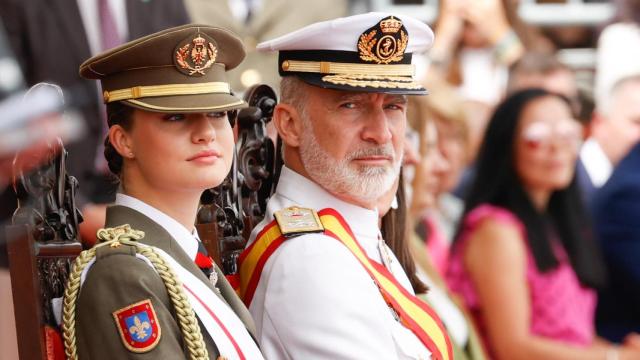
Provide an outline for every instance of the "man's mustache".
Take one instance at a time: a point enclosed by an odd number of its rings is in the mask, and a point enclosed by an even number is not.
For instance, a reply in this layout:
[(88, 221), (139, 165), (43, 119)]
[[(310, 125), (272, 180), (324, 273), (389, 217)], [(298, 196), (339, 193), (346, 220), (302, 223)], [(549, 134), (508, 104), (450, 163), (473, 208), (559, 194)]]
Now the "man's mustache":
[(348, 160), (352, 160), (358, 158), (373, 156), (381, 156), (390, 157), (394, 162), (396, 159), (395, 152), (392, 146), (389, 144), (383, 146), (373, 147), (356, 150), (349, 154), (347, 157)]

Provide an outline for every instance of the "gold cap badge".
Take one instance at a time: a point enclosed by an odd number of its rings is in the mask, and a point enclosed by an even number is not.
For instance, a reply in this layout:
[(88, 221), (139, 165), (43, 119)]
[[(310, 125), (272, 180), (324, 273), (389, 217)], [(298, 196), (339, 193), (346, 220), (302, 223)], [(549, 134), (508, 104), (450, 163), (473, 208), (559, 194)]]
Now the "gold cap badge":
[(401, 21), (392, 16), (383, 19), (376, 25), (365, 31), (359, 38), (357, 46), (360, 58), (364, 61), (380, 64), (387, 64), (402, 61), (408, 42), (408, 35), (406, 30)]
[(218, 52), (217, 45), (214, 40), (204, 34), (199, 33), (193, 38), (190, 37), (182, 41), (176, 48), (174, 62), (179, 71), (190, 76), (200, 76), (205, 75), (205, 70), (209, 69), (215, 62)]

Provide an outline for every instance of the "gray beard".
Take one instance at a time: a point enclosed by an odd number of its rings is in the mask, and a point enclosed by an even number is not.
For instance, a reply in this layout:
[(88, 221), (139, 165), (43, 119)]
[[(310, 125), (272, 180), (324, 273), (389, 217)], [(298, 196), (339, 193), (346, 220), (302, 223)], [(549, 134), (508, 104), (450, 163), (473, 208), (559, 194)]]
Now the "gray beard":
[[(344, 159), (335, 159), (320, 146), (314, 134), (310, 121), (303, 119), (304, 127), (303, 135), (301, 136), (300, 155), (304, 166), (311, 179), (330, 192), (337, 195), (347, 195), (366, 202), (375, 201), (388, 192), (394, 184), (399, 174), (402, 158), (398, 159), (391, 144), (360, 149), (348, 154)], [(393, 160), (392, 165), (382, 166), (359, 166), (355, 167), (350, 163), (353, 159), (372, 155), (390, 156)]]

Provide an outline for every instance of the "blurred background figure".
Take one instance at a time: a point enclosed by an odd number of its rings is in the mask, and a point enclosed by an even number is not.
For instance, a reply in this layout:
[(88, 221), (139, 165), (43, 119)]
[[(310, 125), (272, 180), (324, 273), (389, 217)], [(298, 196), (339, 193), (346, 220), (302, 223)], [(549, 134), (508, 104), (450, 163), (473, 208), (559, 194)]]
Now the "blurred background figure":
[(409, 199), (409, 219), (415, 231), (426, 245), (435, 268), (443, 275), (447, 265), (448, 254), (454, 231), (463, 209), (463, 201), (450, 193), (457, 185), (468, 161), (467, 122), (461, 99), (453, 89), (446, 82), (435, 79), (427, 82), (432, 91), (429, 96), (421, 98), (411, 98), (407, 114), (409, 123), (419, 136), (418, 149), (419, 159), (414, 168), (415, 175), (411, 180), (412, 195)]
[(133, 39), (170, 27), (190, 22), (182, 0), (62, 0), (53, 2), (44, 0), (21, 1), (17, 0), (0, 0), (0, 20), (4, 23), (11, 47), (22, 69), (28, 86), (43, 81), (56, 83), (72, 93), (76, 102), (83, 104), (81, 109), (87, 131), (83, 138), (67, 147), (69, 154), (69, 171), (80, 183), (78, 201), (86, 220), (81, 227), (81, 233), (85, 239), (94, 239), (96, 230), (104, 224), (105, 205), (95, 206), (113, 201), (115, 194), (115, 186), (109, 174), (102, 152), (106, 130), (105, 111), (97, 82), (81, 79), (77, 71), (82, 61), (104, 50)]
[(479, 327), (493, 359), (575, 359), (633, 358), (640, 355), (640, 350), (624, 347), (620, 349), (596, 340), (594, 328), (595, 289), (605, 283), (605, 272), (598, 248), (588, 229), (585, 210), (582, 205), (574, 175), (574, 170), (581, 139), (581, 125), (573, 119), (570, 103), (563, 98), (541, 89), (530, 89), (514, 93), (498, 106), (490, 121), (478, 159), (476, 177), (467, 196), (464, 216), (453, 248), (448, 275), (449, 284), (453, 291), (461, 295)]
[(640, 212), (640, 144), (637, 144), (615, 169), (609, 180), (596, 194), (593, 202), (594, 226), (600, 241), (610, 278), (609, 284), (599, 295), (599, 301), (596, 314), (596, 322), (598, 333), (609, 341), (621, 342), (628, 339), (629, 334), (640, 332), (640, 267), (640, 222), (638, 221)]
[(471, 153), (475, 154), (480, 143), (489, 114), (497, 102), (502, 98), (507, 84), (508, 68), (521, 57), (526, 50), (540, 49), (549, 50), (553, 47), (535, 28), (525, 25), (517, 15), (517, 2), (503, 0), (444, 0), (439, 2), (439, 16), (436, 22), (435, 32), (437, 35), (434, 46), (429, 55), (431, 61), (430, 72), (437, 72), (449, 82), (457, 87), (465, 102), (465, 108), (469, 117)]
[(15, 208), (15, 198), (7, 195), (13, 194), (11, 183), (16, 175), (22, 172), (27, 172), (39, 166), (58, 150), (58, 138), (71, 143), (82, 135), (83, 128), (80, 119), (63, 113), (65, 105), (62, 89), (57, 85), (41, 83), (35, 85), (30, 89), (25, 89), (25, 82), (20, 68), (10, 48), (0, 19), (0, 120), (0, 184), (0, 359), (18, 359), (18, 354), (12, 295), (6, 248), (6, 234), (3, 226), (10, 224), (10, 218)]
[(507, 88), (507, 95), (528, 88), (541, 88), (564, 96), (574, 104), (576, 113), (579, 113), (578, 95), (578, 89), (574, 72), (570, 67), (560, 62), (556, 56), (552, 54), (539, 52), (527, 52), (511, 67)]
[(613, 0), (612, 2), (615, 6), (615, 16), (609, 25), (604, 28), (598, 40), (597, 47), (595, 86), (594, 90), (597, 107), (602, 107), (609, 97), (615, 84), (621, 79), (640, 72), (640, 2), (636, 0)]
[[(0, 192), (14, 192), (11, 184), (14, 178), (23, 172), (27, 173), (43, 164), (59, 151), (59, 140), (70, 142), (80, 137), (83, 131), (81, 119), (63, 114), (64, 102), (61, 89), (57, 85), (38, 83), (26, 92), (18, 92), (0, 101), (0, 173)], [(15, 207), (3, 200), (0, 206), (0, 344), (0, 359), (18, 359), (15, 322), (14, 318), (10, 276), (8, 269), (7, 246), (4, 226), (9, 225), (12, 212)]]
[(25, 92), (17, 93), (0, 102), (0, 119), (4, 119), (0, 125), (0, 191), (5, 189), (13, 182), (13, 177), (22, 172), (28, 172), (38, 166), (59, 147), (58, 139), (68, 142), (76, 141), (83, 133), (81, 119), (62, 113), (65, 106), (62, 89), (57, 85), (45, 83), (38, 83)]
[(242, 38), (247, 52), (247, 56), (241, 65), (229, 72), (232, 90), (240, 93), (255, 84), (266, 84), (274, 88), (278, 88), (280, 77), (278, 73), (277, 53), (260, 53), (256, 51), (256, 44), (266, 40), (272, 39), (312, 23), (347, 16), (348, 12), (348, 0), (307, 1), (293, 0), (184, 0), (187, 9), (193, 22), (217, 26), (231, 30)]
[(590, 203), (595, 190), (603, 186), (609, 178), (614, 168), (640, 138), (640, 72), (636, 75), (620, 79), (612, 87), (608, 95), (597, 104), (591, 125), (590, 136), (585, 142), (580, 151), (580, 160), (578, 164), (578, 177), (585, 194), (588, 203)]
[[(408, 275), (414, 290), (418, 296), (429, 303), (440, 317), (452, 341), (454, 358), (458, 360), (484, 360), (488, 358), (472, 321), (460, 303), (450, 294), (443, 278), (433, 264), (430, 249), (425, 246), (424, 236), (432, 237), (426, 234), (418, 235), (413, 229), (415, 222), (411, 215), (411, 203), (405, 195), (405, 187), (411, 187), (401, 175), (396, 184), (379, 202), (378, 211), (381, 217), (381, 234), (398, 259), (403, 268)], [(421, 137), (417, 143), (410, 141), (405, 144), (405, 158), (403, 174), (416, 174), (411, 183), (415, 186), (420, 182), (425, 182), (424, 186), (418, 186), (413, 188), (414, 194), (412, 201), (420, 201), (423, 212), (435, 204), (436, 185), (438, 176), (447, 165), (438, 148), (437, 131), (431, 120), (424, 118), (419, 124), (420, 132), (416, 132)]]

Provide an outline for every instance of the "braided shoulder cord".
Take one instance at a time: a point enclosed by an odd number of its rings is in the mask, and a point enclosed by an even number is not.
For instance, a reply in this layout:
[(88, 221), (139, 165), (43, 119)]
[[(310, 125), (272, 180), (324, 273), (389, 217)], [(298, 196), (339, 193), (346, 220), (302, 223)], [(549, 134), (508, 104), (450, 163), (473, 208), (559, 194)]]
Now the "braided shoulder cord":
[(144, 237), (144, 232), (132, 229), (126, 224), (115, 228), (100, 229), (97, 234), (101, 243), (88, 250), (83, 251), (76, 259), (66, 285), (63, 303), (63, 337), (66, 357), (70, 360), (78, 360), (75, 328), (76, 324), (76, 304), (80, 287), (81, 274), (87, 265), (96, 255), (96, 250), (104, 246), (119, 247), (121, 244), (135, 246), (136, 252), (146, 257), (152, 264), (162, 279), (164, 283), (177, 315), (183, 338), (187, 346), (191, 360), (204, 360), (209, 359), (200, 328), (192, 308), (183, 290), (182, 284), (168, 264), (153, 248), (139, 244), (135, 241)]

